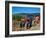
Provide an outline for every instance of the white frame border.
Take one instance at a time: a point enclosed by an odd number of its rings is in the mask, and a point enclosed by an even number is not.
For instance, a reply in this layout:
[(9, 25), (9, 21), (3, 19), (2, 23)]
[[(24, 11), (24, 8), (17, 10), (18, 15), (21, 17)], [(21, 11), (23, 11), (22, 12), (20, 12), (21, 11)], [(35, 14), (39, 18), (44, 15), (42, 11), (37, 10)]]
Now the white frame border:
[[(31, 5), (26, 4), (28, 5), (24, 4), (14, 4), (10, 3), (9, 6), (9, 31), (10, 35), (19, 34), (28, 34), (39, 33), (43, 33), (43, 6), (41, 5), (33, 5), (29, 4)], [(40, 12), (40, 30), (30, 31), (12, 31), (12, 6), (16, 6), (25, 7), (39, 7), (41, 11)]]

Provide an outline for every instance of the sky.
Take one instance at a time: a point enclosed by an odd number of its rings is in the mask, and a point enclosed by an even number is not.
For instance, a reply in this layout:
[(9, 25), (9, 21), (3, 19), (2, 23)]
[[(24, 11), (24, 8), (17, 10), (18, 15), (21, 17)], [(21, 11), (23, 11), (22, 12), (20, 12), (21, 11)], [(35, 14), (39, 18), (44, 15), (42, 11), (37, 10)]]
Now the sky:
[(12, 12), (13, 14), (20, 13), (40, 13), (40, 8), (36, 7), (38, 8), (34, 7), (12, 7)]

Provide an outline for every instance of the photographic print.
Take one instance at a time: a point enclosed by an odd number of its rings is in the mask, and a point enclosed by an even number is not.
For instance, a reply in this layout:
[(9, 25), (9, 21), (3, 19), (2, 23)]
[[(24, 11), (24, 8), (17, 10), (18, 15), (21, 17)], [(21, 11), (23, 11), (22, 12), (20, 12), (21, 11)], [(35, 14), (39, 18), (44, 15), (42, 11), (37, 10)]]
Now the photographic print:
[(13, 6), (12, 9), (12, 31), (20, 31), (33, 30), (40, 30), (39, 26), (40, 28), (40, 8), (38, 7), (20, 7), (22, 6), (18, 7), (20, 6), (16, 7), (18, 6)]
[[(7, 8), (9, 11), (8, 10), (9, 14), (9, 18), (8, 16), (9, 20), (9, 24), (8, 22), (9, 26), (9, 32), (8, 30), (9, 34), (9, 35), (13, 36), (11, 35), (19, 35), (17, 36), (21, 35), (19, 36), (23, 35), (22, 36), (25, 34), (28, 34), (26, 35), (30, 34), (30, 35), (34, 34), (38, 35), (39, 33), (39, 36), (41, 32), (41, 35), (44, 34), (44, 30), (43, 26), (44, 28), (43, 24), (44, 20), (43, 18), (44, 14), (43, 13), (44, 11), (43, 10), (44, 8), (43, 7), (44, 3), (38, 4), (40, 3), (34, 3), (22, 2), (8, 2), (8, 8)], [(8, 27), (7, 26), (7, 28), (8, 28)]]

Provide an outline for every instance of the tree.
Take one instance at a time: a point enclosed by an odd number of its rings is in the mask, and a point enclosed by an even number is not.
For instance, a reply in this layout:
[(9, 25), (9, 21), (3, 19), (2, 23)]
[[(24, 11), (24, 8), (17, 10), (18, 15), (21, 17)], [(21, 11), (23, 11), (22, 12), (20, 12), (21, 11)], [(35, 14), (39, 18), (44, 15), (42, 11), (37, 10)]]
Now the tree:
[(15, 20), (20, 21), (21, 21), (22, 16), (18, 15), (16, 15), (15, 18)]
[(12, 15), (12, 20), (15, 20), (15, 15)]

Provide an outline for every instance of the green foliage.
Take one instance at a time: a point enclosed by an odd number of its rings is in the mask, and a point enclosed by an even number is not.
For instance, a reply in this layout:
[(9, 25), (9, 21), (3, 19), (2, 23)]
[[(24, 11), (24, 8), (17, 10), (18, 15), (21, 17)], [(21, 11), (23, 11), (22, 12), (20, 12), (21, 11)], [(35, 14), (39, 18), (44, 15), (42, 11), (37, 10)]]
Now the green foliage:
[(12, 19), (14, 20), (21, 21), (22, 16), (18, 15), (13, 15)]
[(12, 15), (12, 20), (15, 20), (15, 15)]
[(16, 15), (15, 18), (17, 21), (20, 21), (22, 17), (18, 15)]

